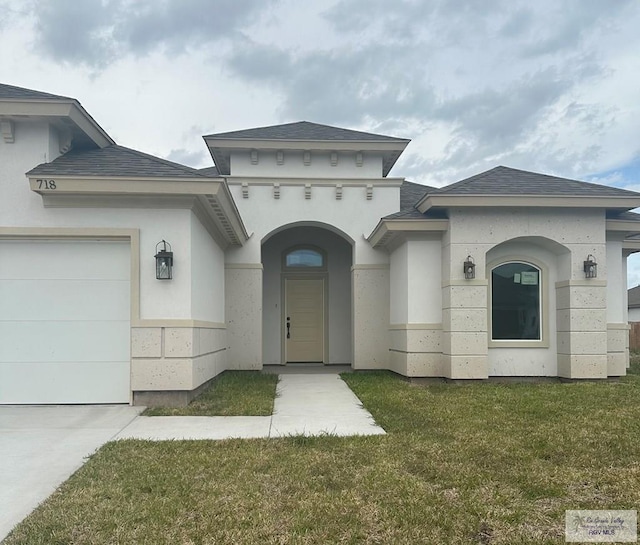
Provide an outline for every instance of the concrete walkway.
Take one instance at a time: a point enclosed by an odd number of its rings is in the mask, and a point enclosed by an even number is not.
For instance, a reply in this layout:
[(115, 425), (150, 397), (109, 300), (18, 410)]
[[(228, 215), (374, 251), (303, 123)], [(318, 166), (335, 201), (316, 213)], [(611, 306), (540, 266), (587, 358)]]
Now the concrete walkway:
[(264, 438), (297, 435), (333, 435), (340, 436), (385, 434), (384, 430), (376, 424), (370, 413), (363, 408), (360, 401), (335, 372), (309, 373), (301, 370), (301, 374), (280, 374), (273, 415), (260, 417), (202, 417), (196, 416), (138, 417), (117, 435), (115, 439), (127, 439), (131, 438), (151, 440), (212, 439), (241, 438)]

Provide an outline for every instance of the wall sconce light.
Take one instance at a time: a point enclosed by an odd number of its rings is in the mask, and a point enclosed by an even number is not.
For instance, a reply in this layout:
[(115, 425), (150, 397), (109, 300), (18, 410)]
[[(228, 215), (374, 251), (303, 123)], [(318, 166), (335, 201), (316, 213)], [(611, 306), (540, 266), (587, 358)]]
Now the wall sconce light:
[(464, 262), (464, 278), (468, 280), (475, 278), (475, 264), (473, 258), (469, 255)]
[(589, 254), (586, 261), (584, 261), (584, 272), (586, 278), (597, 278), (597, 264), (593, 255)]
[[(172, 279), (173, 253), (171, 250), (171, 245), (164, 240), (161, 240), (156, 246), (156, 253), (155, 257), (156, 261), (156, 279), (163, 280), (168, 280)], [(159, 250), (161, 243), (164, 247)]]

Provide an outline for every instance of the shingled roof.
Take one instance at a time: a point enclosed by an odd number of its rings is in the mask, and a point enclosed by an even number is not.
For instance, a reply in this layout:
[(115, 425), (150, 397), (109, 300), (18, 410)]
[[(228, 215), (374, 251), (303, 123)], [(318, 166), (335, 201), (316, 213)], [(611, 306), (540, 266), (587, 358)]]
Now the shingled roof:
[(0, 83), (0, 100), (4, 99), (7, 100), (76, 100), (69, 97), (52, 94)]
[(394, 142), (409, 142), (409, 140), (371, 133), (352, 130), (326, 125), (305, 121), (221, 133), (204, 136), (204, 138), (267, 140), (289, 140), (312, 141), (358, 141), (379, 142), (383, 141)]
[(28, 176), (69, 176), (130, 177), (169, 178), (203, 178), (210, 177), (195, 169), (118, 145), (112, 145), (104, 148), (82, 151), (72, 151), (57, 158), (53, 162), (40, 164), (26, 174)]
[(503, 166), (499, 166), (492, 169), (465, 179), (435, 191), (434, 194), (441, 195), (506, 195), (527, 196), (548, 195), (622, 197), (626, 196), (638, 198), (639, 194), (635, 192), (602, 185), (520, 170)]
[(628, 308), (640, 308), (640, 286), (635, 287), (628, 290)]

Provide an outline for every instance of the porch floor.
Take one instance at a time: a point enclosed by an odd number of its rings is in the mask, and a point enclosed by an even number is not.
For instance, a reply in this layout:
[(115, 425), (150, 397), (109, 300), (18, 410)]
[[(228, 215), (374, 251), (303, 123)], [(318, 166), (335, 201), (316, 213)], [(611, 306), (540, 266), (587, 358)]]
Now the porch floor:
[(307, 436), (322, 435), (348, 436), (355, 435), (379, 435), (385, 433), (338, 374), (350, 366), (339, 366), (305, 365), (296, 372), (290, 372), (299, 368), (290, 366), (278, 366), (279, 379), (273, 414), (269, 416), (257, 416), (207, 417), (199, 416), (177, 417), (173, 416), (157, 417), (138, 417), (117, 435), (116, 439), (176, 440), (187, 439), (202, 439), (217, 440), (233, 438), (270, 438), (303, 435)]

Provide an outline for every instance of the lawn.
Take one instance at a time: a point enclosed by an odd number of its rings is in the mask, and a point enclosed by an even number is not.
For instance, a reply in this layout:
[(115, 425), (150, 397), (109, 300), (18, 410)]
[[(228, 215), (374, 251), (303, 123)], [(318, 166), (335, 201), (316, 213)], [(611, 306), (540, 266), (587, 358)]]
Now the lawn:
[(206, 390), (186, 407), (174, 408), (159, 407), (146, 409), (143, 416), (268, 416), (272, 414), (278, 376), (257, 371), (225, 371), (214, 380)]
[(7, 538), (6, 545), (29, 544), (299, 544), (334, 543), (541, 544), (564, 543), (564, 512), (568, 509), (636, 509), (640, 502), (640, 376), (635, 373), (618, 382), (581, 383), (437, 385), (425, 387), (412, 385), (387, 372), (342, 375), (389, 435), (347, 438), (332, 437), (156, 443), (129, 440), (105, 445), (81, 469)]

